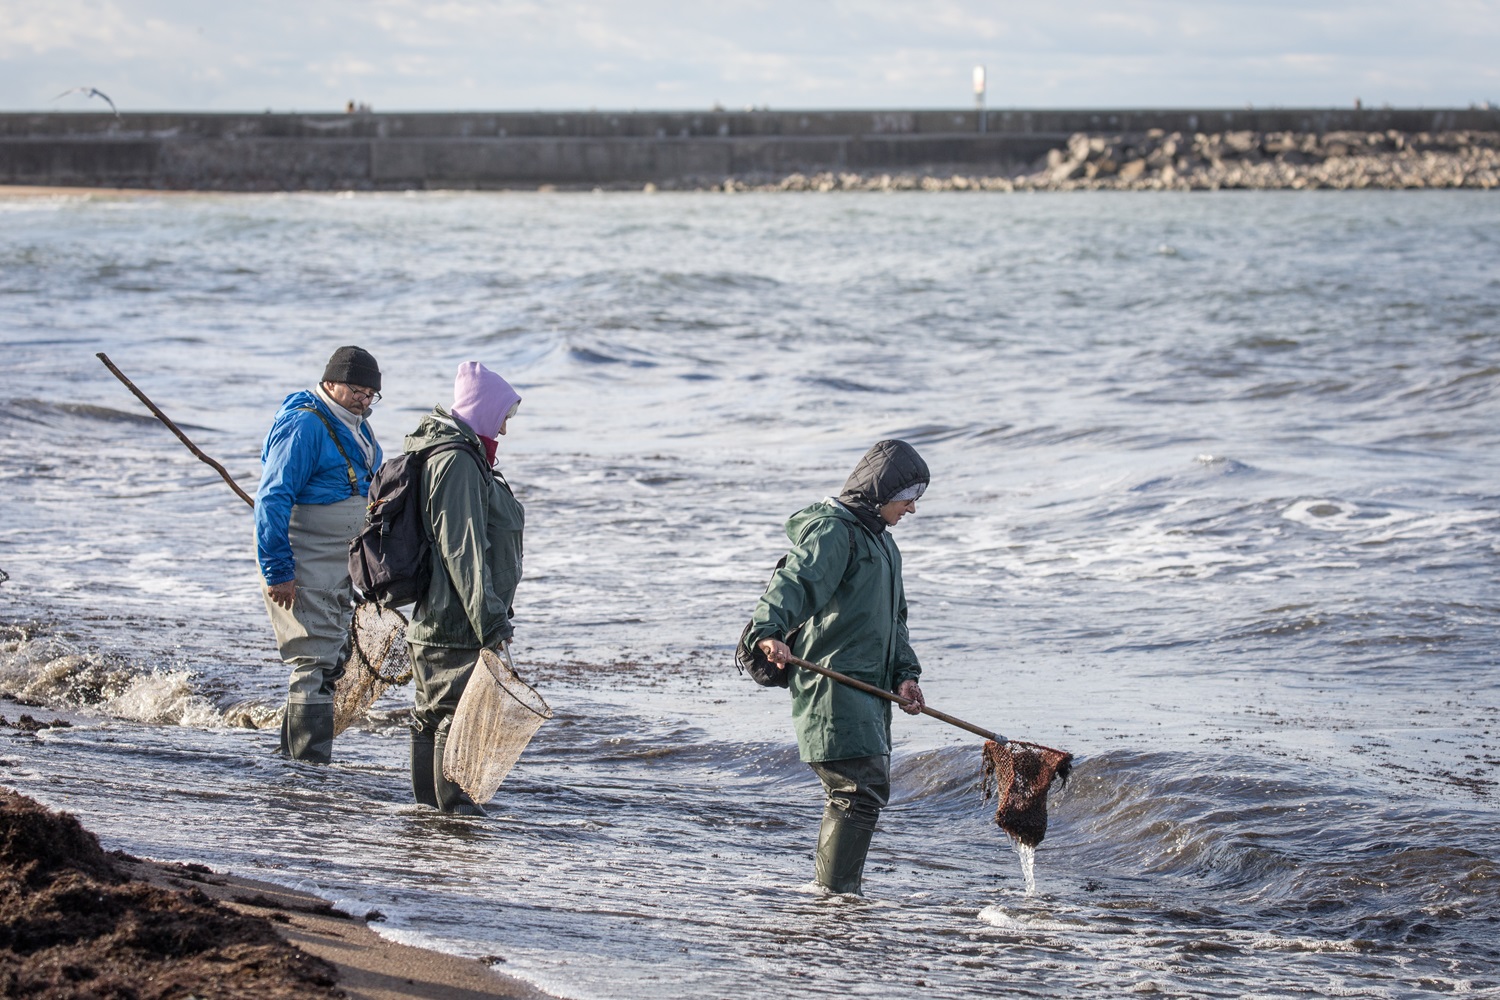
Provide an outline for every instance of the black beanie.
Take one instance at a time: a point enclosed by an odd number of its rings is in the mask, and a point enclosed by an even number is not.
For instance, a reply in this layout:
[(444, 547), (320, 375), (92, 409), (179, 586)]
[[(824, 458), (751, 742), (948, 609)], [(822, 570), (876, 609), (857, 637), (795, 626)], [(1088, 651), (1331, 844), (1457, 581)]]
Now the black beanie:
[(321, 380), (327, 382), (344, 383), (366, 387), (379, 391), (381, 387), (381, 374), (375, 358), (368, 352), (357, 346), (344, 346), (337, 349), (329, 359)]

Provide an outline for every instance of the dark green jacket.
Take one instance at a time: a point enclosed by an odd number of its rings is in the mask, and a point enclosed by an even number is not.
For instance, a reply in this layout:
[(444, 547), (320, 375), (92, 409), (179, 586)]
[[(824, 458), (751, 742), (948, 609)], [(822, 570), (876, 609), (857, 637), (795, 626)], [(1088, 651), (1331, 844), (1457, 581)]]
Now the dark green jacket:
[[(798, 625), (807, 622), (790, 643), (793, 654), (893, 692), (905, 680), (918, 678), (922, 670), (909, 643), (900, 553), (888, 530), (874, 535), (839, 503), (823, 500), (790, 517), (785, 530), (793, 545), (784, 566), (776, 572), (752, 615), (749, 643), (771, 637), (784, 638)], [(888, 754), (891, 748), (891, 703), (801, 668), (788, 667), (793, 717), (802, 761), (819, 761)]]
[[(409, 641), (423, 645), (468, 649), (494, 646), (512, 633), (510, 620), (514, 595), (522, 574), (524, 510), (503, 481), (482, 468), (469, 451), (454, 449), (432, 456), (423, 470), (424, 524), (432, 540), (433, 573), (426, 596), (417, 603), (406, 634)], [(439, 406), (404, 441), (404, 452), (413, 453), (446, 441), (467, 440), (483, 455), (483, 445), (469, 427), (454, 419)]]

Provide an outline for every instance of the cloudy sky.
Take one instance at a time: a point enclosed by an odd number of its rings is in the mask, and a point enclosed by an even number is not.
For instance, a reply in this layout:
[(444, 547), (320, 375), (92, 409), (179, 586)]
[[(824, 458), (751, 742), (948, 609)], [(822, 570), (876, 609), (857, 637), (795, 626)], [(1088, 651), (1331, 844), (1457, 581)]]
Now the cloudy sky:
[(729, 108), (963, 107), (972, 105), (972, 69), (987, 66), (990, 107), (1142, 107), (1347, 106), (1360, 97), (1367, 106), (1463, 107), (1487, 101), (1500, 105), (1500, 0), (1088, 0), (979, 3), (971, 0), (741, 0), (731, 3), (650, 0), (241, 0), (0, 0), (0, 110), (100, 109), (81, 94), (53, 100), (69, 87), (98, 86), (124, 110), (339, 110), (351, 98), (379, 110), (705, 109), (717, 103)]

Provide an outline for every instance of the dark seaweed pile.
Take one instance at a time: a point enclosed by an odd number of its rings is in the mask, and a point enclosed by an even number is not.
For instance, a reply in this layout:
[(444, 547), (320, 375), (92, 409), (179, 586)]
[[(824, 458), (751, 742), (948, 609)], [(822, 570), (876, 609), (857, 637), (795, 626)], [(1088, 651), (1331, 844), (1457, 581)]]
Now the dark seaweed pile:
[(0, 789), (0, 996), (66, 1000), (165, 1000), (193, 996), (224, 998), (340, 998), (334, 967), (285, 943), (266, 919), (240, 915), (195, 889), (179, 893), (128, 879), (94, 837), (69, 814), (55, 812), (15, 792)]
[(1016, 841), (1029, 847), (1036, 847), (1045, 837), (1047, 825), (1047, 794), (1054, 780), (1064, 785), (1071, 770), (1073, 757), (1069, 753), (1037, 745), (1012, 741), (1007, 743), (987, 741), (984, 747), (983, 792), (986, 801), (998, 794), (996, 824)]

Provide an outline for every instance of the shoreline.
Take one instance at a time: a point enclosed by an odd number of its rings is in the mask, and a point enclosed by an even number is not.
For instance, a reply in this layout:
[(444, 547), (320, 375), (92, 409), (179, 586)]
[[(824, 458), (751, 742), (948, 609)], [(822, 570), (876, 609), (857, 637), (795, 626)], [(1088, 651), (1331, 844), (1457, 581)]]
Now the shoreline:
[(485, 962), (388, 940), (368, 925), (383, 917), (376, 911), (363, 915), (344, 913), (319, 896), (248, 877), (211, 870), (205, 866), (114, 855), (118, 865), (133, 879), (174, 892), (199, 892), (239, 913), (270, 921), (281, 936), (296, 949), (331, 963), (338, 971), (337, 986), (352, 1000), (476, 1000), (481, 997), (514, 1000), (558, 1000), (520, 979), (506, 975)]
[[(259, 998), (341, 996), (349, 1000), (557, 1000), (551, 995), (493, 968), (493, 963), (391, 941), (368, 926), (385, 918), (375, 910), (363, 915), (344, 913), (322, 897), (253, 878), (217, 872), (201, 864), (159, 861), (106, 850), (72, 814), (52, 809), (6, 786), (0, 786), (0, 894), (7, 898), (6, 941), (0, 948), (0, 976), (38, 997), (82, 996), (94, 989), (154, 996), (181, 990), (183, 995)], [(98, 899), (95, 914), (78, 910), (80, 894)]]
[(99, 186), (24, 185), (0, 184), (0, 198), (79, 198), (100, 197), (188, 196), (204, 194), (220, 194), (228, 192)]

